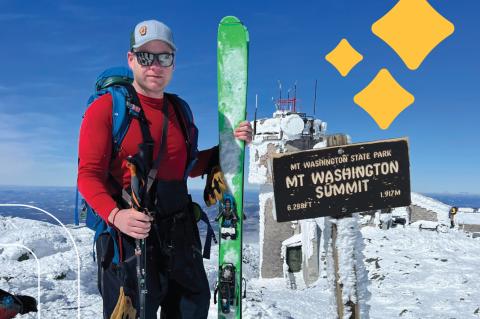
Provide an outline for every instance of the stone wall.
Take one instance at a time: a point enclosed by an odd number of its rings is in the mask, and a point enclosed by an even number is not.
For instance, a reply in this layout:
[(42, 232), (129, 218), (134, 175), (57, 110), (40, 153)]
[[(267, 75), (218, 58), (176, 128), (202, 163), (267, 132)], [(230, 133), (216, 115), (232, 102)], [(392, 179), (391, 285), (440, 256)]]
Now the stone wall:
[(470, 224), (460, 224), (458, 225), (459, 229), (460, 229), (466, 232), (472, 232), (470, 233), (480, 232), (480, 225)]
[(410, 214), (411, 212), (410, 218), (410, 222), (413, 223), (420, 220), (431, 221), (438, 222), (437, 214), (434, 212), (415, 205), (411, 205), (410, 208)]
[(283, 278), (283, 261), (281, 257), (281, 252), (282, 242), (294, 235), (294, 230), (290, 222), (277, 223), (273, 218), (273, 212), (274, 206), (273, 197), (265, 202), (264, 213), (260, 215), (264, 226), (263, 242), (261, 242), (262, 260), (260, 272), (260, 276), (263, 278)]

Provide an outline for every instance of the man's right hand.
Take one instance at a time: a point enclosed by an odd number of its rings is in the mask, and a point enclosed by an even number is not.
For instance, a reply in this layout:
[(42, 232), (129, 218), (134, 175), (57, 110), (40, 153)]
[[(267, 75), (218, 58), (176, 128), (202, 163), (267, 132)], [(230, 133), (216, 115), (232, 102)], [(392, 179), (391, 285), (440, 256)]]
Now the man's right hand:
[(132, 208), (128, 209), (123, 209), (118, 211), (114, 210), (111, 212), (108, 218), (110, 223), (112, 224), (123, 233), (136, 239), (145, 239), (148, 235), (151, 228), (151, 223), (154, 218), (147, 215)]

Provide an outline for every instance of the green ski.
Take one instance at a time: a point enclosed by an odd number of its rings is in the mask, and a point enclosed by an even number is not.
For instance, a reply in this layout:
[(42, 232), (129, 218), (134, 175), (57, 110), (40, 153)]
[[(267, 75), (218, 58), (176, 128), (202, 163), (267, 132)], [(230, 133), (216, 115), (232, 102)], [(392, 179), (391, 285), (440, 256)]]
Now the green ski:
[(218, 30), (218, 48), (217, 52), (218, 66), (218, 93), (219, 137), (220, 165), (222, 169), (227, 189), (220, 204), (218, 217), (220, 232), (218, 281), (215, 293), (215, 300), (218, 294), (218, 317), (223, 319), (232, 318), (238, 319), (242, 317), (242, 292), (246, 288), (242, 284), (242, 226), (244, 217), (243, 208), (244, 164), (245, 146), (243, 141), (239, 141), (234, 138), (233, 131), (238, 124), (246, 119), (247, 74), (248, 58), (248, 32), (245, 26), (236, 17), (228, 16), (221, 20)]

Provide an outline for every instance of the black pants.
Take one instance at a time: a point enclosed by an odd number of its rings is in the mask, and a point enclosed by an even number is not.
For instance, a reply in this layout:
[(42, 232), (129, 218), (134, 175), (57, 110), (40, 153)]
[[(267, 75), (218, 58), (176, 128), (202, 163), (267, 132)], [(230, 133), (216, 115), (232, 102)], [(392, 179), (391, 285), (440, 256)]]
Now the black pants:
[[(157, 318), (158, 307), (161, 306), (161, 319), (189, 318), (196, 319), (207, 318), (209, 309), (210, 291), (206, 274), (204, 268), (197, 226), (192, 219), (188, 218), (179, 222), (170, 221), (161, 223), (153, 228), (147, 240), (147, 259), (146, 272), (147, 276), (146, 319)], [(138, 314), (139, 307), (138, 300), (138, 290), (136, 272), (136, 260), (134, 256), (135, 241), (131, 237), (124, 235), (120, 237), (122, 242), (122, 261), (117, 266), (111, 263), (113, 256), (113, 242), (109, 235), (101, 235), (97, 241), (98, 287), (103, 299), (104, 318), (109, 319), (117, 303), (121, 286), (124, 287), (125, 294), (129, 296)], [(171, 243), (169, 254), (165, 253), (165, 248), (158, 245), (165, 245), (166, 242)], [(163, 244), (158, 244), (159, 239)], [(193, 239), (194, 245), (191, 245)]]

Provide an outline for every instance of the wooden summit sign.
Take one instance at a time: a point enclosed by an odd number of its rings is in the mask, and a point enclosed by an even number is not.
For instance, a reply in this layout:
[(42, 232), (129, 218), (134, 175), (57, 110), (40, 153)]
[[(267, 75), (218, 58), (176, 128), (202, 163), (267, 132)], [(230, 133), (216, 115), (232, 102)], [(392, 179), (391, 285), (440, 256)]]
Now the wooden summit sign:
[(408, 141), (406, 138), (401, 138), (364, 143), (360, 143), (299, 152), (275, 155), (273, 159), (273, 184), (275, 201), (276, 219), (280, 222), (327, 216), (341, 217), (350, 213), (411, 205)]

